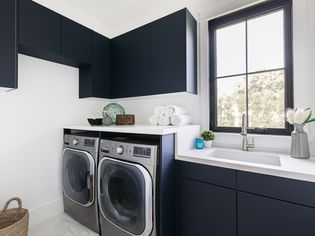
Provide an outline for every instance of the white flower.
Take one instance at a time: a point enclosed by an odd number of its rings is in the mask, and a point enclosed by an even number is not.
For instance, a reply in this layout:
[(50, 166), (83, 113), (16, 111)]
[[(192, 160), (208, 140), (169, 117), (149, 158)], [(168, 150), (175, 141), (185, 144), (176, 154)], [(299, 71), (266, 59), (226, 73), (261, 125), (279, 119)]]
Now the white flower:
[(309, 115), (309, 112), (311, 111), (306, 111), (303, 109), (297, 109), (294, 115), (294, 124), (300, 124), (300, 125), (304, 123), (307, 119)]
[(291, 124), (295, 123), (294, 122), (294, 118), (295, 112), (293, 109), (288, 109), (286, 113), (286, 118), (288, 123), (289, 122)]

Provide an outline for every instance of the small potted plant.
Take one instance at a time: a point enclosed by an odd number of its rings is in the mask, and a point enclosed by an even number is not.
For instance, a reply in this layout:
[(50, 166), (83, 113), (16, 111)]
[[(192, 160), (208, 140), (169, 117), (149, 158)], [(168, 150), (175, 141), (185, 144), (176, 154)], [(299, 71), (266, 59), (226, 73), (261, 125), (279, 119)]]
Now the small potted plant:
[(215, 135), (213, 131), (211, 130), (205, 130), (201, 132), (201, 137), (202, 137), (204, 141), (204, 145), (207, 149), (208, 148), (212, 147), (213, 140), (215, 139)]

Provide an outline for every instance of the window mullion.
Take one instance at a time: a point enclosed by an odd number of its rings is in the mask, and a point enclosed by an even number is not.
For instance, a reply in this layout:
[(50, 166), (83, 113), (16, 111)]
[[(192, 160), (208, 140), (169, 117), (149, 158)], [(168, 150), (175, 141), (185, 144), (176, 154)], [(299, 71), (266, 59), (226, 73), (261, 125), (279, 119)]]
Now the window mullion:
[(246, 61), (246, 77), (245, 75), (246, 83), (246, 109), (245, 107), (246, 115), (246, 122), (247, 128), (249, 125), (249, 109), (248, 100), (249, 96), (248, 89), (248, 21), (246, 18), (245, 23), (245, 43), (246, 57), (245, 55)]

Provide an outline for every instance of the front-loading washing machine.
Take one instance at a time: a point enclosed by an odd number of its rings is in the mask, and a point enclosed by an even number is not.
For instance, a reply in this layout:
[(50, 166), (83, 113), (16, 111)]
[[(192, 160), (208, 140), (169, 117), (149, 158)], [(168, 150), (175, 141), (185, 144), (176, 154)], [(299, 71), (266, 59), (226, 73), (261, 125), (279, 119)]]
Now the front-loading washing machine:
[(97, 189), (97, 172), (96, 170), (98, 162), (98, 158), (99, 138), (70, 135), (64, 135), (64, 147), (62, 159), (62, 181), (63, 189), (64, 211), (70, 216), (82, 224), (94, 231), (99, 233), (99, 219), (98, 212)]
[(138, 144), (118, 141), (106, 140), (101, 140), (100, 147), (100, 160), (98, 168), (98, 198), (99, 202), (101, 231), (103, 236), (156, 236), (155, 192), (156, 174), (157, 146), (153, 145)]

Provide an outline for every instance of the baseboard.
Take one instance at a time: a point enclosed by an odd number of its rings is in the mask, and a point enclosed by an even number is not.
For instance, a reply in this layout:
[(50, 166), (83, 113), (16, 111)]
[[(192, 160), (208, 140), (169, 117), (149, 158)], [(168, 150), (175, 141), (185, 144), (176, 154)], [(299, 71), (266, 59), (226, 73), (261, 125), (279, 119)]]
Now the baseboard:
[(35, 225), (39, 224), (50, 219), (59, 214), (63, 212), (63, 200), (61, 197), (60, 199), (54, 200), (52, 201), (35, 208), (29, 210), (30, 214), (30, 219), (29, 226), (31, 227)]

